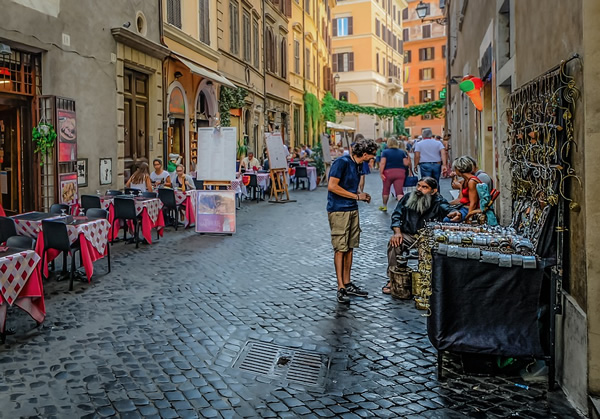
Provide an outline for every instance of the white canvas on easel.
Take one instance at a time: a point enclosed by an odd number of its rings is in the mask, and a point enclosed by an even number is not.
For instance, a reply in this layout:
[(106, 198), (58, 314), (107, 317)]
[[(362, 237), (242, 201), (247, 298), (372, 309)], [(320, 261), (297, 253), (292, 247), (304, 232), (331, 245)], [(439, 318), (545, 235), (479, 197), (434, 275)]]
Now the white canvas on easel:
[(321, 141), (321, 145), (323, 157), (323, 162), (326, 163), (331, 163), (332, 161), (330, 149), (329, 138), (327, 135), (323, 134), (322, 133), (320, 137)]
[(198, 128), (198, 135), (197, 179), (209, 181), (231, 181), (236, 179), (236, 149), (237, 127), (223, 127), (219, 129), (213, 128)]
[(282, 139), (281, 134), (277, 133), (272, 133), (266, 136), (266, 141), (267, 149), (269, 160), (269, 165), (270, 169), (288, 169), (287, 154)]

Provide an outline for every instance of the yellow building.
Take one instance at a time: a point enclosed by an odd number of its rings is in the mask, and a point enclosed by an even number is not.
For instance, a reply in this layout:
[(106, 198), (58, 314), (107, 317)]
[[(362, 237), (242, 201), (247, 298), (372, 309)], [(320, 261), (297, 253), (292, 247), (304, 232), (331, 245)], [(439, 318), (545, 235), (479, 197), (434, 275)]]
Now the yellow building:
[[(290, 51), (289, 58), (289, 95), (291, 103), (292, 121), (292, 127), (290, 135), (290, 144), (297, 148), (301, 143), (313, 144), (316, 137), (312, 127), (305, 131), (305, 94), (314, 95), (318, 101), (322, 100), (326, 92), (333, 90), (333, 75), (331, 69), (331, 39), (332, 34), (331, 19), (331, 13), (336, 4), (335, 0), (318, 1), (314, 0), (293, 0), (291, 7), (292, 11), (289, 26), (288, 46)], [(317, 134), (321, 131), (323, 127), (318, 127)]]
[[(351, 0), (339, 1), (333, 11), (332, 29), (333, 33), (332, 48), (332, 68), (334, 76), (340, 75), (335, 87), (337, 98), (355, 104), (386, 107), (401, 107), (403, 103), (402, 71), (403, 65), (402, 10), (407, 7), (406, 0)], [(339, 122), (356, 128), (356, 133), (361, 133), (368, 138), (382, 137), (393, 129), (392, 120), (381, 120), (374, 116), (361, 115), (345, 115)]]
[(178, 0), (165, 0), (162, 2), (163, 30), (164, 41), (171, 53), (164, 63), (166, 94), (167, 137), (164, 143), (164, 154), (166, 159), (170, 153), (182, 156), (182, 162), (188, 171), (194, 170), (198, 147), (197, 140), (197, 128), (218, 125), (219, 109), (219, 90), (221, 86), (236, 87), (229, 80), (219, 73), (218, 68), (220, 54), (217, 47), (217, 27), (209, 18), (216, 15), (217, 7), (217, 0), (200, 0), (195, 2)]

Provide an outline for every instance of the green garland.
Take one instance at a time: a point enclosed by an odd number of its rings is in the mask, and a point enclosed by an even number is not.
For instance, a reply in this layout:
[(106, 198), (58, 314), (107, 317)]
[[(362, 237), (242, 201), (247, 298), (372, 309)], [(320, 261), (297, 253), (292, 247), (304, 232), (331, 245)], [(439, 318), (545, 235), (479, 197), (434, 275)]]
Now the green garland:
[[(57, 139), (57, 134), (52, 124), (40, 122), (37, 126), (33, 128), (32, 133), (32, 141), (34, 142), (36, 147), (34, 151), (35, 153), (39, 153), (43, 156), (48, 156), (54, 148), (56, 137)], [(43, 157), (40, 162), (40, 166), (43, 166)]]
[(397, 108), (391, 108), (367, 106), (363, 106), (349, 103), (345, 101), (341, 101), (336, 99), (328, 92), (323, 100), (323, 114), (330, 118), (336, 111), (343, 114), (350, 113), (357, 113), (377, 116), (384, 119), (401, 117), (404, 118), (429, 114), (437, 118), (442, 117), (443, 113), (442, 111), (445, 106), (445, 100), (440, 100), (429, 102), (424, 104), (407, 107)]
[(238, 109), (243, 107), (245, 103), (245, 99), (248, 93), (247, 89), (241, 88), (235, 88), (235, 89), (222, 86), (220, 90), (219, 106), (220, 118), (220, 126), (227, 127), (231, 126), (230, 111), (232, 109)]
[[(304, 98), (304, 106), (305, 116), (304, 120), (305, 138), (307, 143), (315, 144), (318, 140), (318, 128), (321, 121), (321, 105), (318, 99), (314, 94), (305, 91)], [(312, 128), (313, 136), (313, 141), (309, 141), (309, 134), (310, 128)]]

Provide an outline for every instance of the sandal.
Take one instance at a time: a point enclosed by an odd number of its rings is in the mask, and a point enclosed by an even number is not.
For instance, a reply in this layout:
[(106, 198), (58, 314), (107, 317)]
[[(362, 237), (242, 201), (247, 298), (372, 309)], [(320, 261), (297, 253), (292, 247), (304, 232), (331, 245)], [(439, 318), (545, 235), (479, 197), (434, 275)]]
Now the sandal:
[(386, 284), (383, 288), (382, 286), (382, 293), (387, 295), (391, 294), (391, 290), (390, 285), (387, 285), (390, 283)]
[(378, 208), (380, 211), (387, 212), (387, 207), (385, 206), (381, 206)]

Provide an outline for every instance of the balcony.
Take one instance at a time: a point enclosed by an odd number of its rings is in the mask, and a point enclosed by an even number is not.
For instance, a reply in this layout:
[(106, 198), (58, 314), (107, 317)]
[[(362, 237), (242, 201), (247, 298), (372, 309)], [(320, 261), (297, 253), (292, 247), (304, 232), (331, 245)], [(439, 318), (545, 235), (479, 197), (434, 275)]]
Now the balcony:
[(387, 79), (389, 91), (398, 91), (402, 89), (402, 84), (399, 78), (397, 77), (388, 77)]

